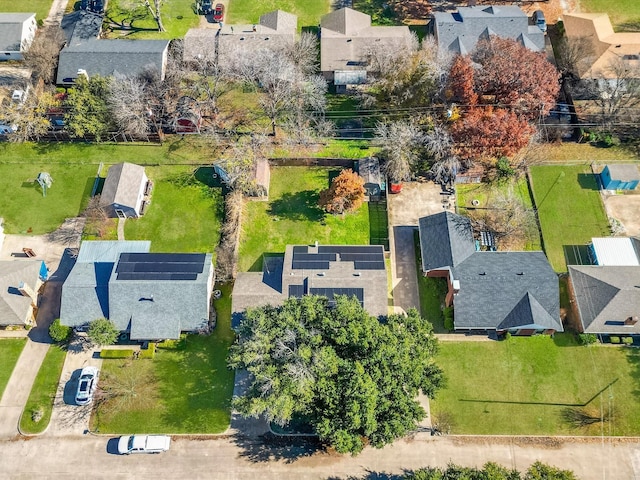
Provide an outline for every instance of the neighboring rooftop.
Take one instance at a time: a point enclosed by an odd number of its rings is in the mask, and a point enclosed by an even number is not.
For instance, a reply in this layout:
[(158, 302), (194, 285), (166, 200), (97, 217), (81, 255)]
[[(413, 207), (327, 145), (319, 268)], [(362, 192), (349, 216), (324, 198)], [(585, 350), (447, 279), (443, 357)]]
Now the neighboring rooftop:
[[(640, 172), (636, 164), (607, 164), (606, 166), (612, 179), (628, 181), (640, 180)], [(638, 52), (640, 56), (640, 44)]]
[(143, 181), (146, 177), (144, 167), (132, 163), (125, 162), (110, 166), (101, 194), (100, 204), (105, 206), (115, 204), (133, 207), (135, 208), (138, 204), (141, 187)]
[(464, 55), (472, 52), (479, 41), (493, 35), (518, 41), (523, 45), (533, 51), (544, 51), (545, 45), (545, 35), (538, 26), (530, 25), (527, 15), (518, 6), (499, 5), (501, 6), (482, 6), (460, 7), (454, 12), (434, 12), (434, 32), (440, 49)]
[(0, 326), (13, 325), (24, 325), (28, 311), (33, 302), (31, 298), (22, 294), (19, 289), (23, 282), (32, 289), (36, 289), (42, 265), (42, 261), (30, 260), (26, 261), (22, 260), (12, 260), (8, 261), (0, 261)]
[(473, 238), (470, 220), (466, 217), (446, 211), (419, 219), (420, 238), (422, 253), (422, 268), (425, 272), (430, 270), (449, 267), (454, 268), (470, 256), (476, 252), (475, 243)]
[(69, 44), (72, 45), (76, 45), (89, 40), (93, 40), (98, 38), (101, 32), (104, 15), (84, 10), (80, 10), (74, 13), (78, 18), (74, 25), (73, 32)]
[(640, 323), (638, 319), (640, 312), (640, 267), (636, 266), (568, 266), (572, 288), (582, 324), (585, 332), (590, 333), (619, 334), (640, 334)]
[(33, 17), (35, 17), (35, 13), (0, 13), (0, 51), (20, 51), (23, 31), (23, 23)]
[(612, 63), (621, 60), (630, 66), (636, 68), (640, 67), (640, 32), (624, 32), (618, 33), (614, 32), (609, 17), (606, 13), (574, 13), (563, 15), (563, 24), (566, 35), (569, 41), (578, 41), (584, 38), (589, 39), (594, 53), (584, 61), (579, 63), (578, 75), (584, 79), (590, 78), (594, 79), (603, 78), (614, 79), (618, 76), (610, 67)]
[(620, 237), (605, 237), (601, 238), (592, 238), (591, 248), (594, 264), (601, 266), (636, 266), (640, 265), (640, 240), (636, 238)]

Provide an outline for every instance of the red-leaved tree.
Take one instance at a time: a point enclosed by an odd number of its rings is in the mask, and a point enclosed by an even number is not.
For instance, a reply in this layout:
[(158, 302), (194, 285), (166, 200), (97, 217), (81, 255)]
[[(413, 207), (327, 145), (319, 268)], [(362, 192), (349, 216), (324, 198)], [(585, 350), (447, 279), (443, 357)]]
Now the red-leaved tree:
[(329, 188), (320, 192), (319, 205), (329, 213), (340, 214), (357, 210), (363, 203), (365, 194), (364, 181), (360, 176), (351, 170), (343, 170), (332, 182)]
[(457, 55), (450, 68), (446, 90), (446, 94), (450, 99), (463, 105), (476, 105), (479, 97), (475, 91), (474, 78), (474, 69), (471, 61), (468, 56)]
[(450, 128), (450, 133), (455, 143), (454, 151), (461, 159), (476, 159), (490, 157), (498, 158), (504, 156), (511, 156), (528, 144), (531, 137), (535, 132), (535, 128), (526, 120), (510, 110), (489, 106), (471, 108), (461, 119), (453, 123)]

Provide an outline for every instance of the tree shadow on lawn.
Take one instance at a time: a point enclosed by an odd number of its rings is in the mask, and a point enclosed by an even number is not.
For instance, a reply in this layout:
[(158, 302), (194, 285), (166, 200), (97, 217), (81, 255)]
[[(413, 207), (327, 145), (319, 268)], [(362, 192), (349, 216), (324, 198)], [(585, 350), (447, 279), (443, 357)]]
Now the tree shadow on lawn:
[(633, 395), (640, 399), (640, 349), (634, 348), (624, 347), (628, 349), (626, 353), (627, 359), (631, 366), (631, 377), (633, 378), (635, 387), (632, 391)]
[(279, 436), (269, 432), (257, 437), (251, 437), (243, 435), (237, 435), (233, 437), (234, 443), (242, 449), (240, 456), (245, 458), (254, 463), (261, 463), (282, 460), (286, 463), (293, 463), (300, 459), (318, 454), (326, 453), (320, 441), (312, 437)]
[(324, 219), (324, 211), (317, 205), (319, 196), (317, 191), (309, 190), (292, 193), (286, 193), (271, 202), (267, 213), (272, 216), (290, 220), (301, 221), (312, 221), (316, 222)]

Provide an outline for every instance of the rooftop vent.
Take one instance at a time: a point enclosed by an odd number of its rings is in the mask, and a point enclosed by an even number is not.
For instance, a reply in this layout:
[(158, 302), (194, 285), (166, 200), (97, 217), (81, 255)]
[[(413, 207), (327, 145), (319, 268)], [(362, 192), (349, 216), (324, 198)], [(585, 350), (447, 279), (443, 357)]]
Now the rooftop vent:
[(320, 272), (316, 275), (322, 277), (326, 276), (325, 275), (325, 272)]
[(519, 272), (517, 273), (516, 274), (516, 275), (521, 276), (525, 275), (524, 274), (524, 272)]
[(486, 274), (486, 272), (482, 272), (478, 274), (481, 276), (485, 276)]
[(150, 297), (142, 297), (138, 300), (141, 301), (145, 301), (154, 302), (154, 299), (152, 294)]
[(633, 326), (637, 324), (638, 322), (638, 317), (636, 316), (630, 317), (632, 316), (625, 318), (624, 325), (627, 326)]
[(359, 272), (355, 272), (353, 275), (353, 276), (360, 277), (361, 275), (361, 273)]

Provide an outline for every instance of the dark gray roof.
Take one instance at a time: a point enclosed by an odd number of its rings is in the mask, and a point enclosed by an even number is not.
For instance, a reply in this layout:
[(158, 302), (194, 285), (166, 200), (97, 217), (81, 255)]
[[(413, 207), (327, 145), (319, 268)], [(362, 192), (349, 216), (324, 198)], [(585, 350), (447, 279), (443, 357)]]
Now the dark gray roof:
[(518, 6), (474, 6), (470, 7), (458, 7), (457, 12), (434, 12), (435, 33), (440, 49), (462, 54), (471, 53), (479, 40), (494, 35), (519, 41), (524, 46), (534, 51), (543, 51), (545, 47), (544, 33), (536, 26), (529, 26), (527, 16)]
[(0, 51), (14, 51), (16, 52), (21, 50), (23, 23), (35, 15), (35, 13), (0, 13)]
[[(135, 340), (178, 338), (181, 331), (193, 331), (206, 326), (209, 319), (209, 301), (213, 278), (212, 254), (123, 254), (112, 273), (109, 283), (109, 318), (121, 331), (130, 328), (130, 337)], [(145, 274), (132, 278), (122, 278), (118, 270), (121, 263), (128, 259), (130, 255), (135, 255), (137, 264), (145, 264), (147, 268), (143, 269), (148, 272), (182, 272), (185, 265), (191, 265), (196, 261), (200, 263), (199, 272), (195, 272), (195, 279), (185, 280), (177, 280), (170, 276), (165, 279), (145, 278)], [(144, 262), (145, 255), (151, 257), (152, 261)], [(134, 271), (142, 270), (134, 265)], [(175, 262), (171, 257), (179, 257)]]
[(584, 331), (589, 333), (630, 334), (640, 334), (640, 322), (630, 326), (623, 325), (626, 318), (640, 316), (640, 266), (569, 266), (569, 272), (575, 298)]
[(420, 218), (419, 223), (420, 241), (422, 260), (422, 268), (424, 272), (435, 269), (448, 268), (454, 268), (476, 251), (469, 218), (446, 211), (441, 213)]
[(611, 178), (617, 180), (631, 181), (636, 180), (640, 180), (640, 173), (636, 164), (608, 164), (606, 167), (608, 168)]
[(60, 319), (63, 325), (72, 326), (81, 325), (101, 317), (109, 318), (108, 284), (115, 264), (121, 253), (126, 252), (149, 252), (150, 242), (146, 241), (83, 241), (76, 262), (64, 283), (62, 289)]
[(387, 276), (384, 261), (384, 251), (382, 246), (347, 246), (343, 245), (301, 246), (288, 245), (283, 260), (272, 259), (265, 261), (262, 273), (240, 273), (233, 288), (232, 309), (235, 315), (242, 313), (246, 308), (267, 305), (280, 305), (292, 291), (308, 294), (319, 289), (323, 291), (336, 293), (336, 289), (362, 289), (363, 306), (372, 316), (384, 316), (388, 315), (387, 298)]
[(18, 290), (22, 282), (29, 286), (32, 290), (36, 291), (39, 281), (39, 273), (43, 262), (39, 260), (12, 260), (10, 261), (0, 261), (0, 325), (4, 326), (9, 325), (24, 325), (32, 300), (28, 297), (21, 294)]
[(63, 48), (59, 56), (59, 64), (56, 84), (71, 84), (76, 77), (79, 69), (85, 70), (90, 77), (94, 75), (112, 76), (116, 73), (123, 75), (132, 76), (140, 73), (150, 66), (156, 68), (164, 79), (164, 74), (169, 40), (124, 40), (120, 39), (112, 40), (96, 39)]
[(543, 252), (539, 251), (530, 252), (476, 252), (455, 268), (455, 279), (459, 281), (459, 291), (454, 298), (455, 329), (489, 329), (526, 328), (563, 330), (559, 313), (559, 295), (558, 278)]
[(109, 168), (100, 199), (100, 204), (106, 206), (114, 204), (130, 207), (136, 209), (139, 204), (139, 199), (145, 188), (146, 177), (144, 167), (127, 162), (113, 165)]
[(365, 181), (365, 185), (370, 184), (381, 185), (382, 181), (382, 177), (380, 169), (379, 160), (374, 157), (368, 157), (358, 161), (357, 164), (358, 175)]
[(98, 38), (102, 29), (103, 15), (85, 10), (81, 10), (73, 13), (78, 16), (78, 18), (74, 25), (73, 31), (69, 45), (76, 45), (89, 40), (93, 40)]

